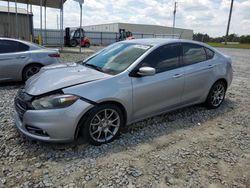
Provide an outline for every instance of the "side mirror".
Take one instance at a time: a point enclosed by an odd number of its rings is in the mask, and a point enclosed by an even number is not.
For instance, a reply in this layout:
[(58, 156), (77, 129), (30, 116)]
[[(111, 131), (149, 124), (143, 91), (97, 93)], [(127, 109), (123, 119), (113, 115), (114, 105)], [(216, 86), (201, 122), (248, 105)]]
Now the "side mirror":
[(138, 75), (143, 76), (150, 76), (155, 75), (156, 71), (155, 68), (149, 67), (141, 67), (137, 73)]

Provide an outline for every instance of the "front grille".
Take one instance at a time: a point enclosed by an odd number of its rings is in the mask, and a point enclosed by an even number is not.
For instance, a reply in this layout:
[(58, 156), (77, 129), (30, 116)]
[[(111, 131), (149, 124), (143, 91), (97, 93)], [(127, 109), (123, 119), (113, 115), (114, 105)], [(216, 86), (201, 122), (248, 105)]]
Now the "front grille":
[(15, 98), (15, 108), (21, 120), (23, 120), (23, 116), (26, 111), (30, 109), (32, 109), (31, 104), (32, 96), (31, 96), (26, 93), (25, 93), (23, 89), (22, 89), (20, 90), (19, 90), (16, 97)]

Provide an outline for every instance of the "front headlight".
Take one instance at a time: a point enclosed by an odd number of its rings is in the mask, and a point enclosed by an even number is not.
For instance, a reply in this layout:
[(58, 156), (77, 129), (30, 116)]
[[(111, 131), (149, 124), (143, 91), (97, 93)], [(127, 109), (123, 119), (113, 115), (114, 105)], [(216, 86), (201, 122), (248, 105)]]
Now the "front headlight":
[(53, 95), (49, 96), (34, 100), (32, 103), (32, 105), (36, 110), (49, 109), (55, 109), (68, 107), (68, 106), (72, 105), (75, 101), (79, 99), (79, 97), (73, 95), (69, 95), (57, 94), (58, 95)]

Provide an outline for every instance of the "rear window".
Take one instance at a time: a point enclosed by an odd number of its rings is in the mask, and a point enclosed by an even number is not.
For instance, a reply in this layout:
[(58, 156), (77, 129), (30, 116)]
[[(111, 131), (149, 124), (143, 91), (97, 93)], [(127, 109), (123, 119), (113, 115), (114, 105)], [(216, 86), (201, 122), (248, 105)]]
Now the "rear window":
[(207, 59), (208, 60), (213, 58), (214, 56), (214, 52), (211, 50), (207, 48), (205, 48)]
[(205, 50), (202, 46), (195, 44), (188, 43), (184, 43), (182, 44), (183, 52), (183, 61), (185, 65), (189, 65), (201, 62), (206, 60), (207, 59)]

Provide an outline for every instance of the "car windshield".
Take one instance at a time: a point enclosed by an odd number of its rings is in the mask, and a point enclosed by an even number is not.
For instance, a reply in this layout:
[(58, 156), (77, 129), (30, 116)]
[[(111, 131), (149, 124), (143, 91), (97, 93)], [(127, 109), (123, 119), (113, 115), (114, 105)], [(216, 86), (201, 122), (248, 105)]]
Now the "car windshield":
[(131, 43), (117, 43), (107, 47), (92, 57), (83, 62), (83, 65), (90, 67), (102, 72), (113, 75), (118, 74), (124, 71), (125, 70), (134, 62), (148, 50), (151, 46), (139, 44)]

